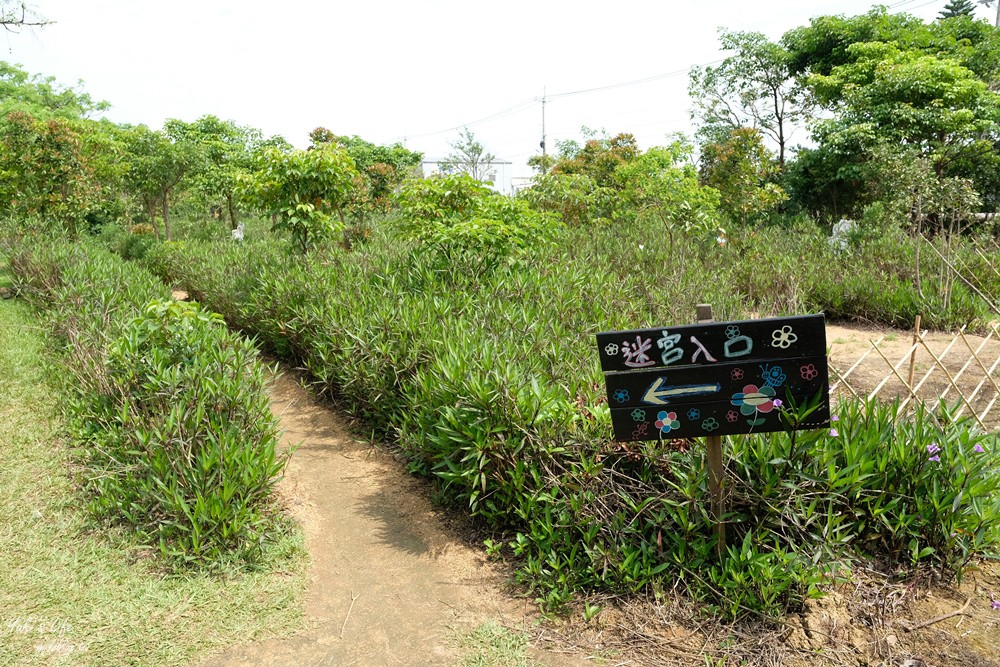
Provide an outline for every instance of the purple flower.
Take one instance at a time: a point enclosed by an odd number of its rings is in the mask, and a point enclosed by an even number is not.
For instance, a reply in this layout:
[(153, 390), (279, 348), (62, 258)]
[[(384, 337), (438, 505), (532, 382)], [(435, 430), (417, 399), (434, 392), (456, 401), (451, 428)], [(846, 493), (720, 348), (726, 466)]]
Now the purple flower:
[(983, 453), (986, 451), (985, 450), (981, 444), (976, 444), (973, 449), (974, 452), (979, 453)]
[(779, 399), (774, 399), (772, 402), (774, 407), (779, 408), (782, 406), (783, 402)]
[(840, 421), (839, 420), (839, 416), (837, 415), (832, 415), (831, 417), (831, 421), (834, 422)]
[(994, 610), (1000, 610), (1000, 600), (992, 600), (991, 603), (991, 608)]
[(932, 443), (926, 446), (926, 448), (928, 453), (933, 455), (940, 451), (940, 448), (937, 443)]
[(940, 461), (940, 456), (936, 454), (935, 455), (930, 457), (929, 460), (929, 461), (938, 462)]
[(831, 428), (829, 432), (830, 437), (835, 437), (839, 436), (839, 433), (836, 428)]

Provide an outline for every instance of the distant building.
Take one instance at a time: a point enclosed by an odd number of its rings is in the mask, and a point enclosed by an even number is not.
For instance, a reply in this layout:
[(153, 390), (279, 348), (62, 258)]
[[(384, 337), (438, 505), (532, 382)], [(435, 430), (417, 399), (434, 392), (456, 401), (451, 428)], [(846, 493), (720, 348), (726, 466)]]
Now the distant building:
[[(495, 177), (494, 182), (488, 184), (493, 190), (502, 194), (513, 195), (515, 191), (512, 182), (512, 162), (496, 160), (488, 163), (495, 171)], [(425, 177), (442, 172), (439, 166), (446, 162), (443, 160), (424, 160), (421, 164), (421, 169)]]
[(511, 180), (512, 188), (515, 195), (523, 190), (524, 190), (533, 186), (534, 176), (529, 177), (523, 176), (513, 177)]

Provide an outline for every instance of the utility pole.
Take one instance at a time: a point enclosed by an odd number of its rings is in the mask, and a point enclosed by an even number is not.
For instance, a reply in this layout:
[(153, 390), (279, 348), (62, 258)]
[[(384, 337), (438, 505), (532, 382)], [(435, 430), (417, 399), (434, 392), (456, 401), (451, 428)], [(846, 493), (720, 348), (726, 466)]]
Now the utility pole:
[(540, 145), (542, 149), (543, 159), (541, 167), (542, 167), (541, 172), (544, 175), (547, 171), (547, 154), (546, 139), (545, 116), (546, 94), (546, 89), (543, 85), (543, 96), (541, 101), (542, 121), (542, 139)]
[(1000, 28), (1000, 0), (979, 0), (978, 4), (980, 4), (988, 7), (996, 2), (997, 7), (997, 11), (995, 25), (998, 28)]

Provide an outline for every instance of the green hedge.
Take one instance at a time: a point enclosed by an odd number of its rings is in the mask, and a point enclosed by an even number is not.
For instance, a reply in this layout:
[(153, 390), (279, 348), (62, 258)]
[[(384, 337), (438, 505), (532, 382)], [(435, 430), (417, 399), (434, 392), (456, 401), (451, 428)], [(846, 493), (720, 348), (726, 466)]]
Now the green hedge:
[(45, 309), (66, 355), (71, 422), (80, 446), (81, 480), (96, 518), (127, 526), (159, 548), (173, 566), (217, 567), (225, 563), (246, 565), (260, 560), (275, 531), (283, 529), (273, 492), (287, 458), (277, 453), (278, 433), (266, 391), (268, 374), (251, 342), (230, 332), (220, 318), (196, 305), (172, 301), (169, 292), (153, 274), (91, 243), (44, 242), (36, 238), (16, 245), (10, 261), (20, 293)]
[[(689, 320), (696, 301), (711, 301), (722, 318), (744, 315), (741, 290), (707, 279), (714, 263), (727, 261), (720, 248), (690, 246), (685, 269), (657, 282), (669, 259), (620, 235), (586, 229), (554, 254), (528, 256), (483, 270), (479, 263), (422, 252), (383, 228), (360, 251), (293, 258), (280, 243), (264, 241), (235, 244), (169, 243), (152, 248), (144, 261), (159, 275), (178, 284), (275, 351), (308, 368), (320, 386), (402, 450), (413, 470), (440, 479), (444, 496), (464, 505), (503, 538), (489, 542), (493, 550), (509, 550), (519, 559), (521, 576), (547, 607), (559, 607), (576, 591), (655, 592), (679, 585), (731, 617), (749, 613), (779, 614), (848, 570), (853, 559), (868, 556), (904, 569), (926, 565), (953, 574), (972, 556), (995, 551), (1000, 506), (997, 441), (962, 426), (941, 428), (926, 414), (913, 423), (881, 407), (845, 406), (840, 434), (775, 435), (731, 438), (728, 451), (733, 490), (729, 556), (723, 565), (716, 562), (702, 447), (682, 451), (658, 442), (624, 447), (610, 442), (610, 417), (593, 345), (596, 331)], [(943, 468), (918, 464), (934, 443), (948, 452), (950, 471), (966, 465), (977, 495), (942, 496)]]

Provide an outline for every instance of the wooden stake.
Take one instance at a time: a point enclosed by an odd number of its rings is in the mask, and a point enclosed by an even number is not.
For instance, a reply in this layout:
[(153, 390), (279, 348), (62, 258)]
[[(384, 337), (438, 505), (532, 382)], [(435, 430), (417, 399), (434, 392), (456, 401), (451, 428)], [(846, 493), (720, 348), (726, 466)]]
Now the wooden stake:
[(921, 315), (917, 313), (915, 320), (913, 339), (913, 350), (910, 357), (910, 363), (908, 377), (908, 386), (912, 393), (914, 378), (916, 358), (917, 349), (916, 346), (921, 336), (920, 329), (921, 319)]
[[(724, 439), (720, 436), (708, 436), (706, 438), (710, 493), (711, 497), (711, 515), (714, 522), (714, 530), (717, 537), (716, 552), (721, 562), (726, 551), (726, 529), (724, 519), (726, 509), (725, 486), (725, 471), (722, 445)], [(715, 321), (711, 304), (698, 304), (697, 309), (697, 323), (710, 323)]]

